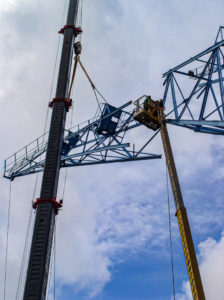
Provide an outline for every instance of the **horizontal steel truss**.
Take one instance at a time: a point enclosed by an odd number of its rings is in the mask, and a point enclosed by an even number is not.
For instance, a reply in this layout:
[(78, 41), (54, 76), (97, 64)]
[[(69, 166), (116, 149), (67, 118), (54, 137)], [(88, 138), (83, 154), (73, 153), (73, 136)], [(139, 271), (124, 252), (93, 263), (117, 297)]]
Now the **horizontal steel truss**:
[[(133, 103), (131, 101), (104, 116), (100, 115), (94, 120), (87, 121), (87, 124), (80, 126), (80, 125), (68, 130), (64, 140), (64, 145), (61, 157), (61, 167), (70, 167), (91, 165), (107, 163), (122, 162), (153, 159), (161, 158), (161, 155), (142, 152), (144, 150), (151, 140), (147, 141), (138, 152), (133, 147), (130, 151), (130, 143), (124, 142), (124, 139), (127, 131), (142, 125), (133, 120), (133, 114), (123, 110), (126, 107)], [(12, 180), (16, 177), (27, 175), (43, 171), (44, 167), (44, 157), (47, 147), (47, 132), (46, 135), (40, 137), (7, 159), (5, 160), (4, 177)], [(112, 134), (106, 132), (100, 132), (99, 127), (102, 121), (115, 116), (118, 112), (122, 112), (118, 121), (115, 132)]]
[(224, 78), (223, 74), (224, 64), (224, 54), (223, 49), (224, 45), (223, 32), (224, 27), (220, 27), (214, 45), (205, 50), (165, 73), (163, 73), (165, 89), (163, 99), (164, 105), (169, 112), (166, 114), (167, 122), (171, 124), (191, 129), (198, 132), (222, 135), (224, 134), (224, 89), (223, 82)]

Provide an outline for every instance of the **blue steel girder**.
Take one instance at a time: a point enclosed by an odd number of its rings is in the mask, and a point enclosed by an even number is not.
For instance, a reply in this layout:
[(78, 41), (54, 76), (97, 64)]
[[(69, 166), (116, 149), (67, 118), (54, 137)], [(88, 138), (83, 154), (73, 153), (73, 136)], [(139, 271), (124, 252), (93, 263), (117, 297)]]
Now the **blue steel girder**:
[(223, 71), (224, 67), (224, 27), (220, 27), (214, 44), (210, 47), (163, 74), (165, 88), (163, 99), (163, 103), (166, 108), (168, 123), (188, 128), (198, 132), (209, 133), (223, 135), (224, 131), (223, 121), (224, 119), (224, 87), (223, 83), (224, 77)]
[[(142, 125), (135, 121), (133, 117), (134, 111), (130, 112), (123, 110), (133, 102), (130, 101), (118, 108), (105, 104), (99, 115), (83, 124), (74, 127), (68, 130), (64, 139), (64, 143), (61, 155), (61, 168), (68, 167), (82, 166), (109, 163), (153, 159), (161, 158), (161, 155), (153, 154), (143, 151), (151, 140), (145, 142), (140, 150), (136, 151), (134, 147), (130, 149), (130, 143), (125, 141), (127, 132)], [(4, 177), (11, 179), (18, 177), (35, 173), (42, 172), (44, 168), (45, 159), (44, 158), (47, 147), (47, 140), (48, 132), (45, 135), (39, 138), (10, 157), (5, 160)]]
[(213, 134), (224, 135), (224, 122), (222, 121), (204, 121), (198, 120), (200, 121), (186, 120), (177, 120), (167, 119), (167, 123), (169, 124), (176, 125), (182, 127), (188, 128), (193, 130), (196, 132), (200, 132)]
[(217, 42), (221, 40), (224, 40), (224, 27), (222, 26), (220, 26), (217, 34), (215, 42)]

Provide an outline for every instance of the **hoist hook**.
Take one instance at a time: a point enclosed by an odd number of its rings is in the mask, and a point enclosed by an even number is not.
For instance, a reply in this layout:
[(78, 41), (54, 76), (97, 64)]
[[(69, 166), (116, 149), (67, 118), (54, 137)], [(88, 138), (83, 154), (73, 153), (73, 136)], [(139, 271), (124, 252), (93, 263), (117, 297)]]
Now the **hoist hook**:
[(80, 55), (82, 50), (82, 46), (80, 42), (79, 41), (75, 43), (74, 42), (74, 47), (75, 55), (78, 56)]

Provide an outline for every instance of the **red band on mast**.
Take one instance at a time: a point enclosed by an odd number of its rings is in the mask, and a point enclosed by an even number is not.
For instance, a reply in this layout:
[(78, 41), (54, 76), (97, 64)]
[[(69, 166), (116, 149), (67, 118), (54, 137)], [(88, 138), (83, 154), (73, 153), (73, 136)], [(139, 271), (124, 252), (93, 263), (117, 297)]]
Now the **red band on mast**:
[(55, 198), (37, 198), (33, 204), (33, 208), (36, 209), (38, 204), (41, 203), (51, 203), (53, 204), (55, 209), (55, 213), (58, 214), (58, 210), (62, 207), (63, 204), (63, 200), (60, 200), (58, 203)]
[(49, 103), (49, 107), (50, 107), (52, 108), (55, 102), (64, 102), (66, 106), (66, 111), (68, 112), (70, 107), (72, 106), (72, 99), (64, 98), (53, 98), (51, 102)]
[(77, 27), (74, 25), (64, 25), (64, 27), (57, 32), (60, 34), (64, 34), (64, 31), (67, 29), (73, 29), (75, 37), (76, 37), (83, 32), (81, 27)]

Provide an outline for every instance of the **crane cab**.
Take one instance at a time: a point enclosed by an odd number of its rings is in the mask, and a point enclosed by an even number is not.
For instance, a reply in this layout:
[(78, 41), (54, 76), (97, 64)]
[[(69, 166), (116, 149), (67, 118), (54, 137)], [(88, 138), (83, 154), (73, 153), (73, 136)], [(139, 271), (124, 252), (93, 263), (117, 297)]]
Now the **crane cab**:
[(157, 109), (160, 104), (160, 101), (155, 101), (151, 99), (151, 96), (147, 96), (144, 100), (143, 103), (140, 104), (140, 99), (141, 101), (142, 97), (134, 102), (134, 103), (136, 106), (136, 111), (134, 115), (134, 119), (140, 123), (151, 129), (155, 131), (160, 128), (160, 122), (158, 116), (158, 111)]

